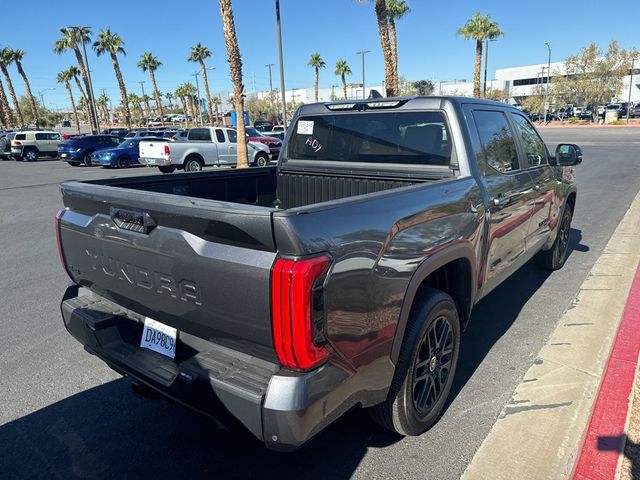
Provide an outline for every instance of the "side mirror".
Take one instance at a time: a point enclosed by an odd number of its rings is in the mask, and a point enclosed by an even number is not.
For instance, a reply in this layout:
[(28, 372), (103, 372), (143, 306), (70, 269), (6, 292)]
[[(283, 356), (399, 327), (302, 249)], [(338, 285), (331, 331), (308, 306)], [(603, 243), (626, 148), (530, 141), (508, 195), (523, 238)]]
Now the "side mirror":
[(577, 145), (573, 144), (559, 144), (556, 149), (555, 152), (556, 165), (561, 166), (574, 166), (580, 164), (582, 161), (582, 156), (583, 156), (581, 148)]

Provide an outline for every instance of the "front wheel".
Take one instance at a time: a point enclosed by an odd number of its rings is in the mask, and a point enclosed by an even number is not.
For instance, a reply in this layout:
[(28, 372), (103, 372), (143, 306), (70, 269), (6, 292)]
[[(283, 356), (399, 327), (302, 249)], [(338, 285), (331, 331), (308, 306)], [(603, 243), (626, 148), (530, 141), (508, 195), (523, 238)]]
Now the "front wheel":
[(536, 254), (534, 258), (537, 265), (541, 268), (548, 270), (557, 270), (563, 267), (566, 261), (568, 254), (568, 248), (572, 217), (572, 212), (569, 206), (566, 205), (563, 213), (562, 218), (556, 238), (552, 246), (549, 250), (541, 251)]
[(118, 168), (126, 168), (130, 167), (131, 163), (130, 159), (128, 158), (129, 157), (123, 156), (119, 158), (118, 157), (117, 164)]
[(402, 435), (419, 435), (436, 423), (443, 409), (451, 388), (458, 359), (460, 344), (460, 324), (457, 309), (451, 297), (442, 291), (430, 288), (425, 288), (413, 309), (406, 328), (403, 342), (392, 383), (386, 401), (370, 409), (373, 419), (384, 427)]
[(88, 167), (92, 167), (91, 156), (92, 155), (88, 154), (84, 156), (83, 161), (84, 165)]
[(259, 167), (263, 167), (267, 165), (269, 161), (267, 156), (268, 155), (260, 153), (262, 154), (257, 154), (255, 160), (255, 165)]
[(160, 166), (158, 167), (161, 173), (171, 173), (175, 171), (175, 167), (171, 165), (169, 166)]

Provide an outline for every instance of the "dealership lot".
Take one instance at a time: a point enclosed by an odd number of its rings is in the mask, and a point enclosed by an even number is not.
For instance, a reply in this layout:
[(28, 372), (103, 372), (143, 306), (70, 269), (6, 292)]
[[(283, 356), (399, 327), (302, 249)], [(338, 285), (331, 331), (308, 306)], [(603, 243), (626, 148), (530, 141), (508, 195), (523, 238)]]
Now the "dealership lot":
[(565, 309), (570, 305), (580, 285), (640, 188), (640, 129), (551, 129), (541, 130), (551, 149), (560, 141), (583, 144), (585, 161), (577, 170), (579, 192), (571, 239), (572, 253), (564, 269), (550, 275), (528, 264), (478, 305), (462, 343), (460, 364), (449, 405), (440, 422), (422, 437), (401, 439), (376, 427), (361, 411), (346, 416), (299, 452), (289, 455), (269, 453), (248, 434), (218, 431), (212, 422), (167, 402), (132, 397), (129, 384), (98, 361), (86, 355), (62, 327), (58, 306), (65, 282), (56, 251), (52, 220), (60, 204), (57, 182), (70, 178), (85, 179), (158, 173), (150, 169), (107, 170), (92, 168), (72, 168), (59, 161), (0, 162), (0, 265), (4, 312), (0, 340), (0, 449), (0, 468), (11, 478), (39, 476), (54, 477), (190, 476), (250, 477), (278, 472), (280, 476), (379, 478), (459, 478)]

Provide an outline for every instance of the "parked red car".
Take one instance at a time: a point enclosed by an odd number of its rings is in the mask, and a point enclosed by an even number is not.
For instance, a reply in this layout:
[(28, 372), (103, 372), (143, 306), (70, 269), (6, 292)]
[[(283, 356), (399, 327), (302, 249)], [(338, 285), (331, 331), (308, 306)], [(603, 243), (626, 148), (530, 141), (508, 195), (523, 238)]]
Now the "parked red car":
[(255, 128), (251, 127), (246, 127), (245, 129), (248, 136), (248, 140), (251, 142), (257, 142), (262, 143), (268, 146), (272, 160), (276, 160), (278, 158), (282, 143), (280, 139), (274, 137), (270, 137), (265, 135), (260, 132)]

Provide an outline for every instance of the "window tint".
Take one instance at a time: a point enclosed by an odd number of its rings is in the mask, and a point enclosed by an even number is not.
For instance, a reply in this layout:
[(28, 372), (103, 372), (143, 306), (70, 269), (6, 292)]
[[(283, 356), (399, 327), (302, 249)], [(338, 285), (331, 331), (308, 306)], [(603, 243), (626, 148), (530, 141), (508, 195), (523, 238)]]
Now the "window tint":
[(229, 142), (232, 143), (237, 143), (237, 132), (234, 130), (227, 130), (227, 134), (229, 138)]
[(49, 139), (52, 140), (60, 140), (60, 134), (58, 133), (50, 133), (49, 135)]
[(511, 114), (518, 130), (527, 159), (527, 167), (534, 167), (547, 164), (548, 162), (545, 145), (530, 122), (519, 114)]
[(514, 137), (504, 112), (490, 111), (474, 111), (473, 113), (482, 146), (482, 150), (478, 156), (479, 161), (486, 163), (494, 169), (502, 173), (519, 170), (518, 156)]
[(449, 165), (452, 146), (443, 114), (437, 111), (424, 111), (422, 112), (386, 112), (335, 114), (301, 117), (293, 128), (288, 150), (289, 158), (297, 160), (313, 160), (345, 162), (389, 163), (423, 165)]
[(220, 143), (224, 143), (226, 142), (223, 130), (219, 129), (217, 129), (215, 130), (217, 141)]
[(48, 140), (48, 134), (44, 133), (36, 133), (35, 135), (35, 139), (38, 140)]
[(16, 140), (25, 140), (26, 138), (26, 134), (16, 134), (14, 138)]
[(209, 129), (205, 128), (194, 128), (189, 131), (188, 140), (199, 141), (211, 141), (211, 134)]

